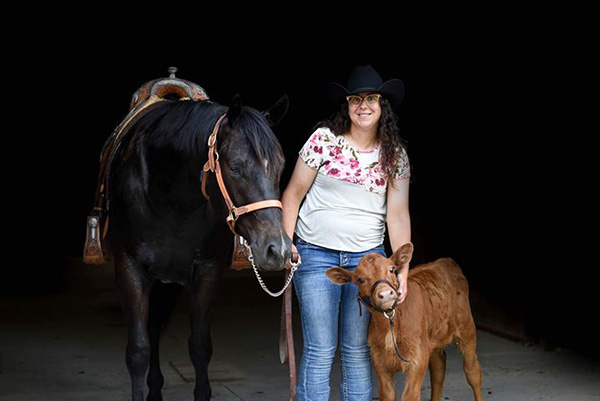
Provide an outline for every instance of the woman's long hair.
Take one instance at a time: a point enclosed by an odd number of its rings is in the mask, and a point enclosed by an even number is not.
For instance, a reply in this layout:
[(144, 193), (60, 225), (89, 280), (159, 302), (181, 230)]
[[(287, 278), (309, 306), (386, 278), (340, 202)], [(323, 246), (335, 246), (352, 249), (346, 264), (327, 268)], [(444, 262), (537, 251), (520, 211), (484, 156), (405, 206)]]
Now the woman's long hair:
[[(402, 154), (402, 149), (406, 149), (406, 143), (400, 136), (400, 131), (397, 123), (399, 118), (395, 114), (389, 101), (383, 97), (380, 98), (381, 115), (378, 126), (377, 134), (377, 138), (380, 144), (380, 164), (384, 175), (389, 180), (393, 177)], [(342, 135), (349, 132), (351, 124), (347, 102), (342, 102), (340, 109), (329, 118), (316, 124), (315, 128), (327, 127), (336, 135)]]

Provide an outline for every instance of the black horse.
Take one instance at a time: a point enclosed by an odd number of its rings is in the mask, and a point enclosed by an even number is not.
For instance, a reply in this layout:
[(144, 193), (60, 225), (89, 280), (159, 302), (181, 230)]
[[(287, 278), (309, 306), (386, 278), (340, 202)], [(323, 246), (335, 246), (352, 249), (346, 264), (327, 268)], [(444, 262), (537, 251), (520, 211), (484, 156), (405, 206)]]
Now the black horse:
[[(111, 168), (110, 223), (108, 237), (114, 256), (116, 278), (128, 327), (126, 361), (132, 384), (132, 400), (143, 401), (146, 375), (149, 389), (148, 400), (162, 400), (161, 391), (164, 382), (159, 363), (158, 349), (160, 329), (169, 309), (164, 306), (175, 303), (169, 283), (178, 283), (190, 293), (191, 327), (188, 350), (196, 372), (195, 400), (209, 400), (211, 392), (207, 371), (212, 352), (210, 325), (219, 283), (225, 268), (230, 265), (233, 251), (233, 235), (226, 222), (228, 211), (214, 176), (210, 171), (207, 183), (208, 200), (203, 196), (201, 186), (203, 167), (207, 160), (208, 150), (207, 140), (219, 118), (226, 114), (219, 127), (217, 144), (223, 179), (232, 201), (238, 206), (267, 199), (279, 199), (279, 182), (284, 163), (283, 152), (270, 127), (282, 116), (274, 116), (276, 110), (287, 110), (287, 96), (265, 113), (242, 105), (236, 96), (229, 108), (209, 101), (167, 100), (141, 118), (132, 127)], [(258, 268), (267, 271), (281, 270), (290, 256), (291, 240), (283, 231), (281, 209), (267, 208), (240, 216), (234, 229), (248, 241)]]

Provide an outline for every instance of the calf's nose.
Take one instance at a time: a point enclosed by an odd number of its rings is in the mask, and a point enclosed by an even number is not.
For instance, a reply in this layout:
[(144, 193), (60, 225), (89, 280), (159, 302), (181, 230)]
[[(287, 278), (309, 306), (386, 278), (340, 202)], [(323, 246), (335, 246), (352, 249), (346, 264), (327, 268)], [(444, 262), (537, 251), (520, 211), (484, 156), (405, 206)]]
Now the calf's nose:
[(392, 297), (394, 293), (394, 291), (390, 289), (390, 290), (379, 291), (377, 294), (378, 297), (383, 300), (384, 299)]

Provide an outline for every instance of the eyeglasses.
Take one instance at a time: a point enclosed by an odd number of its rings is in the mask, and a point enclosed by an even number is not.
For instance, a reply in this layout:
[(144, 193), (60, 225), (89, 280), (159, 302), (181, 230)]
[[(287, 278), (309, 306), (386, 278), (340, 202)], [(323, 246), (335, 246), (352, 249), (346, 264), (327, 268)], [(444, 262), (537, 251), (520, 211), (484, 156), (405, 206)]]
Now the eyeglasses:
[(347, 101), (350, 106), (358, 106), (364, 101), (362, 100), (366, 101), (367, 105), (371, 106), (378, 103), (382, 95), (378, 94), (369, 94), (364, 97), (359, 96), (355, 95), (350, 95), (346, 97)]

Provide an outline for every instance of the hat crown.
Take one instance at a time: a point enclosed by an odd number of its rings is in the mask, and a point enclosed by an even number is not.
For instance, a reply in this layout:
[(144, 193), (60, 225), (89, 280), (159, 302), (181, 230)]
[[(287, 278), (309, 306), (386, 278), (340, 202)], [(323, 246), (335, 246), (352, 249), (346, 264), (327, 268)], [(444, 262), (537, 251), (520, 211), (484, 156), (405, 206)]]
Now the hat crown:
[(376, 72), (374, 68), (369, 65), (355, 66), (348, 79), (346, 87), (334, 82), (330, 82), (327, 86), (327, 92), (332, 101), (336, 104), (342, 103), (349, 94), (358, 94), (362, 92), (376, 92), (381, 94), (384, 98), (392, 103), (392, 107), (397, 109), (402, 102), (404, 95), (404, 83), (399, 79), (391, 79), (385, 82), (380, 75)]
[(356, 66), (351, 73), (348, 79), (347, 88), (350, 93), (356, 92), (360, 90), (371, 90), (376, 91), (383, 83), (381, 76), (376, 72), (374, 68), (369, 65), (363, 66)]

